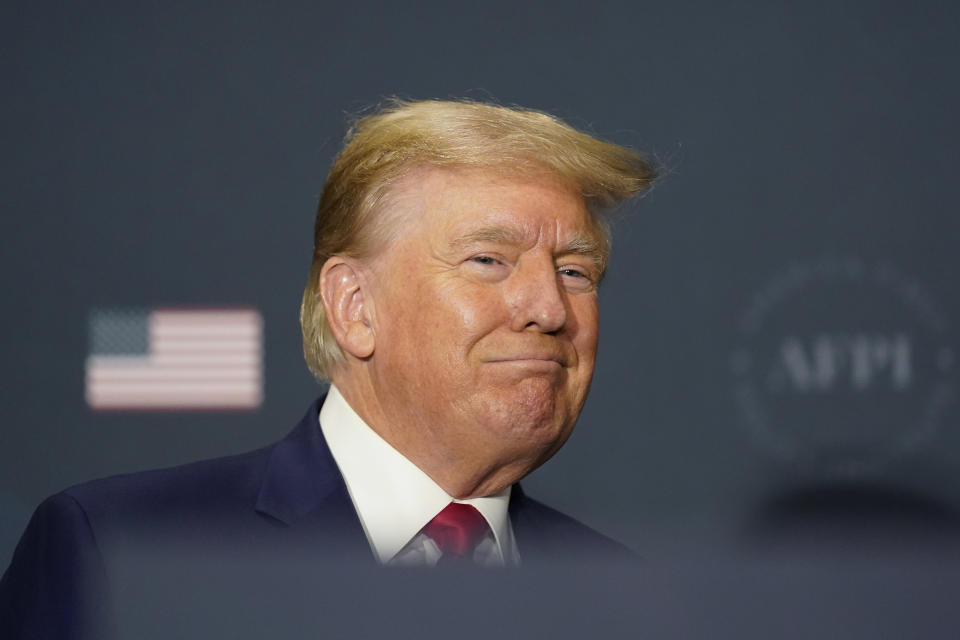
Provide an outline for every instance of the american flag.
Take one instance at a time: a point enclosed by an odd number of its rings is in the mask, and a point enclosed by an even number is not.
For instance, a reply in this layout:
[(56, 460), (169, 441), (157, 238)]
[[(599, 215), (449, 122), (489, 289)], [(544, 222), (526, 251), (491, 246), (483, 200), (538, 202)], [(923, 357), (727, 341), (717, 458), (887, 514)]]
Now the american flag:
[(263, 396), (262, 343), (262, 316), (257, 310), (248, 308), (213, 309), (209, 308), (158, 309), (148, 310), (93, 310), (89, 318), (90, 353), (86, 362), (86, 402), (93, 410), (251, 410), (260, 406)]

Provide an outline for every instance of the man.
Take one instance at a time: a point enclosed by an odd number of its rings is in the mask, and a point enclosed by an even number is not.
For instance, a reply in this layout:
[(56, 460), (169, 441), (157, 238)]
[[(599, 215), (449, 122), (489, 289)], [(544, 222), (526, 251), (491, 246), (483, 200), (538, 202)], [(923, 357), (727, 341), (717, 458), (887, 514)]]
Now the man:
[(553, 455), (569, 437), (589, 390), (597, 347), (597, 288), (608, 260), (609, 238), (601, 213), (648, 187), (654, 173), (640, 155), (578, 132), (547, 114), (478, 103), (427, 101), (395, 104), (356, 123), (330, 172), (318, 208), (313, 262), (300, 313), (307, 363), (318, 378), (333, 381), (327, 396), (313, 405), (293, 433), (275, 445), (245, 455), (92, 482), (55, 495), (38, 508), (0, 585), (0, 616), (12, 620), (19, 637), (65, 637), (91, 627), (102, 613), (105, 589), (116, 595), (146, 572), (129, 568), (148, 556), (159, 571), (171, 559), (191, 558), (193, 568), (214, 551), (234, 563), (294, 553), (319, 570), (335, 558), (413, 567), (458, 563), (500, 566), (529, 565), (585, 557), (620, 561), (626, 550), (587, 527), (524, 496), (517, 482)]

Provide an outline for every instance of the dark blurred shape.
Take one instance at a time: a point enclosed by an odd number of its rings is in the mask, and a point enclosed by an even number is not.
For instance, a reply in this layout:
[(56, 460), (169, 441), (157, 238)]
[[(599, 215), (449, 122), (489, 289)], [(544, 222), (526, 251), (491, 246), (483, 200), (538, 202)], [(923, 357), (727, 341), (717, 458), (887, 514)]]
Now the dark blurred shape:
[(892, 554), (925, 555), (960, 559), (960, 512), (952, 505), (932, 497), (903, 488), (869, 484), (837, 483), (798, 488), (773, 496), (762, 505), (748, 524), (744, 541), (752, 551), (780, 553), (815, 553), (846, 554), (855, 559)]

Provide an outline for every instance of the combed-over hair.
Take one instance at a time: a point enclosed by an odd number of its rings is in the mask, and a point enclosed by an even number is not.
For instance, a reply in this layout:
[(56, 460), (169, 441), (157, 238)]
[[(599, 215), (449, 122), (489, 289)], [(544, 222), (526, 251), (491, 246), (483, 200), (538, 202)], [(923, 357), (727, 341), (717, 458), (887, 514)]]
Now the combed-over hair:
[(325, 262), (335, 254), (364, 258), (378, 247), (378, 235), (386, 232), (375, 219), (392, 187), (414, 168), (432, 167), (484, 169), (511, 175), (549, 175), (579, 190), (593, 216), (601, 246), (601, 273), (609, 252), (609, 234), (605, 223), (596, 216), (647, 189), (656, 173), (642, 155), (613, 143), (606, 142), (576, 130), (555, 117), (535, 110), (468, 101), (429, 100), (412, 102), (395, 100), (383, 109), (357, 120), (347, 133), (344, 147), (334, 161), (319, 201), (315, 225), (313, 261), (303, 296), (300, 316), (306, 362), (317, 379), (330, 379), (336, 366), (345, 360), (326, 319), (319, 288), (319, 275)]

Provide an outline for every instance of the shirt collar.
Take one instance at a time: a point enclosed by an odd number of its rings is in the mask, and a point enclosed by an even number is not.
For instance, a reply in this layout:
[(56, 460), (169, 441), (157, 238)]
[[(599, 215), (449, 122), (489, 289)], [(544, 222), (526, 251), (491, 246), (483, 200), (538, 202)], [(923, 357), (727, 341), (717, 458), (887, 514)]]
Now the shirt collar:
[(342, 475), (369, 542), (380, 562), (387, 563), (438, 513), (452, 501), (473, 505), (484, 517), (490, 526), (502, 557), (508, 557), (505, 551), (509, 538), (508, 508), (511, 490), (509, 486), (497, 494), (464, 500), (454, 500), (426, 474), (396, 450), (365, 423), (346, 401), (335, 386), (331, 385), (328, 394), (319, 414), (320, 427)]

